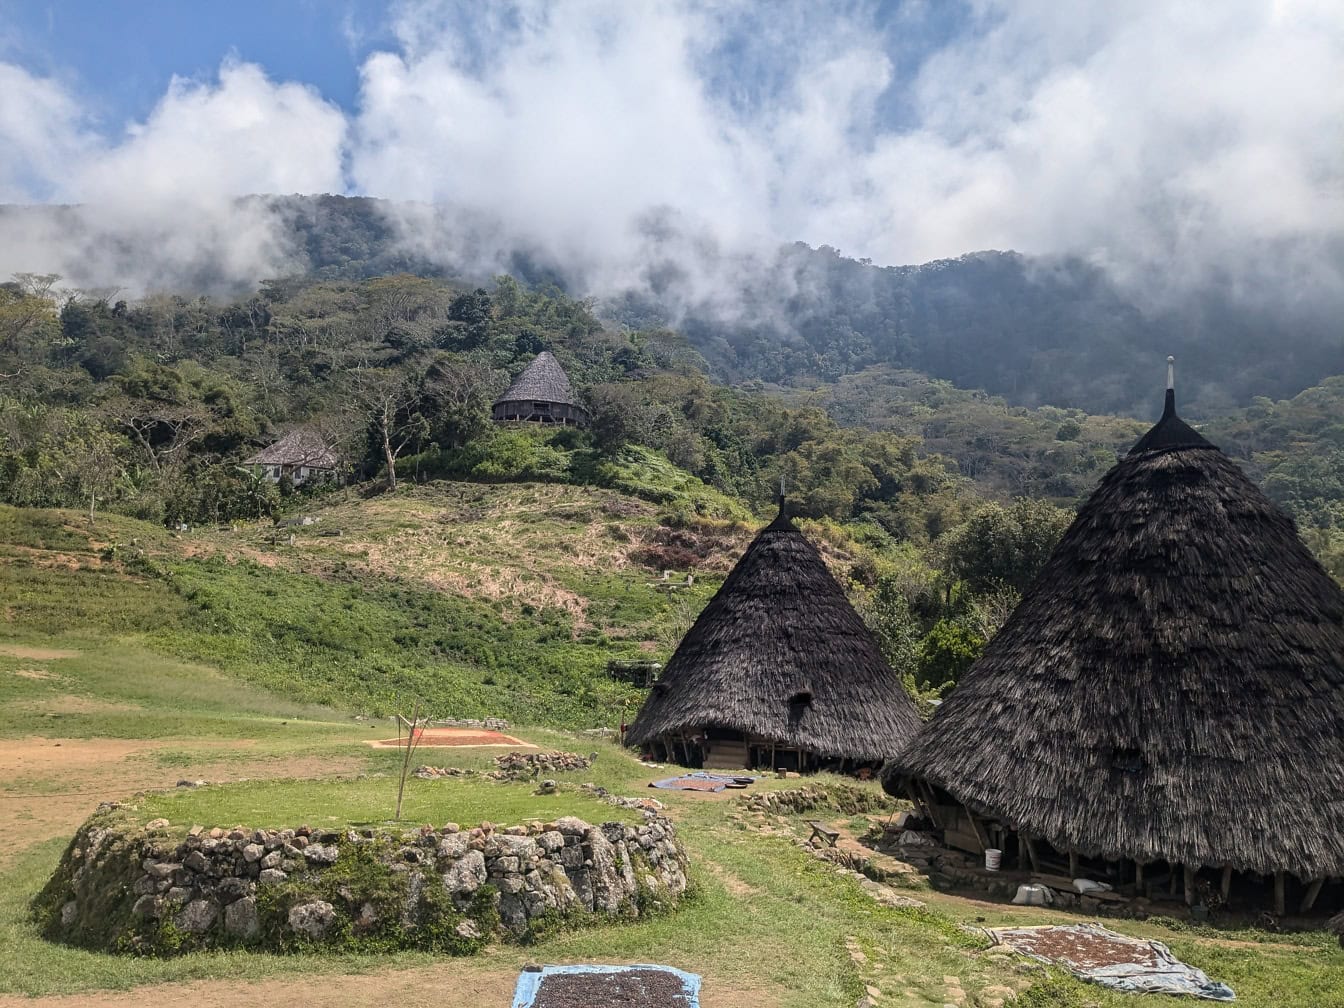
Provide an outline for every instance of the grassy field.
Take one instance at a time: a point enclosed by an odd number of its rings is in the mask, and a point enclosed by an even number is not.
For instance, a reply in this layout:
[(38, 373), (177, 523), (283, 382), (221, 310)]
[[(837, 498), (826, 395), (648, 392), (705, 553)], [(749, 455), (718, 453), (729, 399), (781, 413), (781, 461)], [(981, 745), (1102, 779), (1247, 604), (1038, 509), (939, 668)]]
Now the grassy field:
[[(382, 1004), (397, 989), (474, 991), (477, 1004), (503, 1004), (524, 961), (660, 961), (703, 974), (706, 1006), (850, 1006), (873, 984), (883, 1005), (991, 1005), (1011, 992), (1023, 1006), (1165, 1005), (1165, 999), (1110, 994), (989, 951), (961, 925), (1083, 919), (1058, 912), (1007, 907), (913, 886), (926, 909), (890, 909), (786, 839), (807, 831), (798, 816), (758, 823), (732, 797), (662, 793), (693, 860), (695, 893), (678, 912), (639, 923), (562, 932), (528, 948), (501, 946), (473, 959), (441, 959), (422, 954), (289, 956), (228, 952), (149, 960), (95, 954), (45, 943), (27, 918), (27, 902), (46, 880), (75, 826), (103, 800), (137, 797), (138, 814), (182, 825), (285, 825), (383, 821), (392, 813), (397, 753), (366, 745), (391, 733), (387, 722), (355, 719), (433, 685), (441, 702), (483, 711), (522, 689), (547, 716), (620, 699), (616, 684), (577, 682), (574, 695), (562, 692), (584, 648), (637, 651), (672, 620), (671, 604), (628, 559), (657, 525), (649, 506), (602, 491), (556, 488), (560, 501), (518, 501), (493, 488), (478, 502), (466, 498), (437, 542), (424, 535), (450, 491), (419, 491), (370, 509), (352, 499), (332, 503), (318, 525), (274, 546), (262, 527), (181, 538), (125, 520), (100, 518), (92, 541), (75, 516), (0, 510), (0, 816), (5, 842), (0, 870), (0, 1005), (145, 1005), (170, 1000), (233, 1006), (278, 999), (309, 1004)], [(1183, 958), (1235, 987), (1240, 1004), (1344, 1007), (1344, 954), (1329, 936), (1222, 931), (1152, 921), (1111, 923), (1119, 931), (1165, 940)], [(646, 795), (652, 771), (610, 743), (550, 728), (526, 727), (515, 734), (542, 747), (599, 753), (591, 771), (562, 775), (559, 795), (538, 800), (528, 785), (475, 780), (409, 781), (405, 822), (501, 822), (573, 812), (591, 820), (618, 817), (577, 790), (587, 780), (619, 793)], [(460, 573), (487, 556), (492, 569), (523, 568), (533, 548), (546, 558), (497, 598), (432, 582), (435, 567)], [(629, 543), (603, 532), (591, 560), (572, 562), (562, 531), (605, 506)], [(582, 621), (571, 608), (552, 624), (527, 598), (547, 584), (582, 598)], [(485, 770), (498, 750), (425, 749), (418, 761)], [(499, 533), (496, 523), (513, 512), (541, 514)], [(320, 537), (313, 531), (338, 522), (342, 537)], [(205, 788), (175, 788), (182, 778), (209, 780)], [(863, 823), (834, 813), (829, 818), (850, 830)], [(493, 670), (475, 642), (494, 644)], [(756, 787), (786, 788), (798, 782), (769, 780)], [(569, 655), (545, 672), (546, 654)], [(362, 686), (359, 669), (379, 672)]]

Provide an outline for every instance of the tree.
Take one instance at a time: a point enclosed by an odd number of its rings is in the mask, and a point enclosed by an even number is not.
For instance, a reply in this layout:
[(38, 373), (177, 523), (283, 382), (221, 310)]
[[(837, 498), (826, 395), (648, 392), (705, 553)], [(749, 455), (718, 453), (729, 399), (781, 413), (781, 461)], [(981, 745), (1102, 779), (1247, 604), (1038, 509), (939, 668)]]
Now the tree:
[(964, 581), (975, 594), (986, 594), (1003, 584), (1022, 593), (1038, 573), (1072, 519), (1072, 514), (1043, 501), (1020, 498), (1007, 507), (994, 503), (985, 504), (963, 524), (948, 535), (945, 540), (946, 570), (953, 578)]
[(474, 292), (459, 294), (451, 303), (448, 310), (448, 318), (454, 325), (445, 331), (443, 340), (460, 349), (472, 349), (483, 346), (487, 342), (492, 315), (492, 302), (489, 294), (484, 288), (477, 288)]
[(100, 496), (105, 498), (109, 492), (125, 476), (117, 453), (118, 440), (104, 430), (93, 428), (85, 431), (78, 437), (67, 442), (63, 447), (69, 462), (69, 474), (79, 494), (88, 500), (88, 517), (90, 528), (94, 525), (96, 504)]
[(585, 395), (585, 402), (595, 443), (604, 451), (611, 452), (631, 443), (647, 443), (652, 433), (653, 422), (649, 402), (641, 390), (630, 384), (607, 383), (590, 386)]
[(182, 462), (192, 444), (203, 436), (209, 427), (211, 418), (208, 411), (197, 404), (166, 401), (135, 396), (117, 396), (102, 405), (102, 414), (114, 425), (128, 432), (133, 440), (143, 451), (146, 459), (156, 474), (163, 475), (165, 470)]
[(384, 467), (387, 489), (394, 492), (397, 487), (396, 461), (411, 443), (428, 435), (429, 424), (419, 408), (419, 388), (408, 375), (394, 370), (361, 367), (354, 372), (352, 385), (353, 397), (367, 419), (371, 448), (376, 452)]
[(420, 410), (429, 420), (429, 438), (443, 448), (458, 449), (490, 428), (493, 391), (501, 383), (489, 368), (449, 354), (440, 354), (426, 370), (420, 389)]
[(876, 639), (885, 659), (898, 674), (905, 676), (914, 674), (919, 666), (920, 648), (920, 627), (898, 582), (889, 578), (881, 578), (874, 588), (856, 593), (855, 607)]
[(955, 622), (945, 619), (937, 622), (919, 644), (917, 682), (924, 687), (946, 688), (955, 685), (964, 673), (983, 651), (985, 642), (972, 631)]
[(60, 277), (54, 274), (43, 275), (27, 273), (14, 274), (13, 281), (0, 285), (0, 349), (9, 352), (19, 351), (26, 343), (54, 336), (59, 329), (53, 287)]

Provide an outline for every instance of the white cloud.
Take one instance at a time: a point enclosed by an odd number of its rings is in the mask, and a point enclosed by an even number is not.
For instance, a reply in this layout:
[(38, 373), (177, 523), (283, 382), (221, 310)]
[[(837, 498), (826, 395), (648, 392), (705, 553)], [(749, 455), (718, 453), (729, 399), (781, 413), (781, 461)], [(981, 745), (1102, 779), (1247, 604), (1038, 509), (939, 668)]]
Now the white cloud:
[[(8, 201), (37, 200), (80, 204), (72, 231), (32, 217), (10, 224), (0, 250), (0, 276), (19, 269), (62, 273), (73, 285), (120, 287), (134, 293), (187, 281), (222, 286), (255, 281), (284, 269), (291, 256), (277, 222), (260, 202), (239, 206), (234, 198), (254, 193), (337, 192), (343, 190), (342, 163), (346, 125), (344, 115), (307, 86), (271, 82), (256, 65), (226, 60), (215, 83), (175, 79), (145, 122), (129, 124), (120, 140), (100, 138), (82, 129), (76, 99), (53, 81), (36, 79), (16, 67), (0, 66), (0, 140), (11, 139), (11, 155), (0, 162), (0, 184)], [(2, 87), (9, 80), (19, 81), (22, 91)]]
[[(909, 73), (909, 52), (894, 35), (925, 9), (909, 3), (885, 29), (865, 7), (846, 8), (841, 17), (793, 4), (750, 26), (771, 44), (753, 48), (742, 66), (760, 79), (734, 82), (752, 101), (708, 85), (724, 77), (734, 31), (756, 15), (744, 6), (523, 3), (473, 27), (456, 4), (414, 3), (402, 7), (399, 51), (369, 58), (353, 150), (353, 179), (368, 194), (446, 203), (499, 218), (499, 244), (528, 243), (599, 286), (635, 275), (653, 252), (637, 224), (653, 213), (691, 229), (704, 227), (723, 250), (745, 252), (799, 239), (888, 263), (917, 262), (983, 248), (1087, 255), (1127, 276), (1199, 283), (1209, 271), (1253, 273), (1290, 245), (1311, 251), (1344, 235), (1344, 88), (1344, 8), (1322, 2), (1171, 1), (1077, 7), (1046, 0), (980, 0), (959, 32)], [(882, 127), (890, 87), (900, 87), (901, 124)], [(444, 234), (424, 231), (430, 250)]]
[(80, 162), (94, 146), (95, 138), (84, 129), (81, 106), (57, 82), (35, 76), (17, 65), (0, 62), (0, 153), (0, 203), (45, 200), (51, 195), (61, 174), (70, 164)]
[[(497, 264), (517, 245), (544, 253), (596, 290), (635, 282), (673, 258), (693, 299), (714, 294), (726, 264), (768, 255), (777, 243), (801, 239), (886, 263), (917, 262), (983, 248), (1086, 255), (1124, 275), (1189, 285), (1217, 272), (1250, 291), (1266, 269), (1339, 293), (1344, 236), (1344, 7), (1326, 0), (1138, 0), (1123, 4), (1062, 5), (1052, 0), (972, 0), (959, 24), (948, 24), (949, 6), (910, 0), (896, 7), (844, 0), (831, 5), (686, 2), (654, 5), (610, 0), (480, 5), (446, 0), (408, 0), (394, 11), (395, 47), (364, 60), (360, 106), (349, 120), (308, 87), (270, 81), (258, 66), (227, 62), (214, 82), (175, 80), (151, 116), (112, 139), (91, 134), (69, 90), (0, 63), (0, 199), (88, 201), (104, 227), (154, 236), (166, 252), (149, 266), (214, 257), (229, 274), (254, 278), (284, 259), (264, 218), (233, 228), (219, 209), (240, 192), (342, 191), (439, 204), (439, 210), (406, 208), (407, 240), (444, 260)], [(0, 273), (16, 258), (0, 252)]]

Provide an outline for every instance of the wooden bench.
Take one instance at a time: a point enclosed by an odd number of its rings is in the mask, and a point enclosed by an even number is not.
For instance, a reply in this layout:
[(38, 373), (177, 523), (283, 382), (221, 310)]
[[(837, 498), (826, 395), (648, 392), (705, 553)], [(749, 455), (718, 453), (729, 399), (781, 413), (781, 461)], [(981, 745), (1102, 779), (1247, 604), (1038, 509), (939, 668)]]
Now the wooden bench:
[(840, 835), (839, 832), (831, 829), (823, 822), (813, 820), (809, 820), (805, 823), (811, 827), (811, 835), (809, 838), (809, 843), (814, 839), (820, 837), (826, 842), (828, 846), (834, 847)]

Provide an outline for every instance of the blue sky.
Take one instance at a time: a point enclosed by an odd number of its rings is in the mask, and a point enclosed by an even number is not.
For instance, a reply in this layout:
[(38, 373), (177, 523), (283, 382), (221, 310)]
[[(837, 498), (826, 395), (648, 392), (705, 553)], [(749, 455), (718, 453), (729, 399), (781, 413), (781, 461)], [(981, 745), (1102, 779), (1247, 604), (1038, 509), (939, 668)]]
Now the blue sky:
[[(1085, 256), (1117, 273), (1181, 281), (1217, 275), (1248, 285), (1282, 261), (1306, 268), (1284, 249), (1333, 266), (1311, 282), (1344, 285), (1338, 251), (1344, 241), (1344, 6), (1336, 0), (1093, 0), (832, 0), (498, 0), (0, 0), (0, 203), (82, 203), (91, 229), (124, 239), (128, 227), (183, 256), (235, 262), (243, 273), (274, 268), (276, 236), (265, 220), (241, 232), (230, 201), (244, 193), (343, 193), (425, 203), (478, 223), (473, 240), (540, 248), (600, 283), (619, 284), (669, 247), (650, 247), (650, 221), (694, 247), (742, 257), (797, 239), (886, 263), (917, 262), (987, 248)], [(77, 268), (35, 236), (0, 236), (0, 275), (39, 250), (59, 272)], [(427, 254), (462, 237), (404, 222), (408, 242)]]
[(261, 64), (275, 77), (313, 83), (326, 97), (350, 110), (356, 104), (359, 64), (372, 46), (391, 44), (386, 3), (373, 0), (47, 0), (0, 0), (0, 18), (7, 26), (0, 30), (0, 57), (12, 59), (42, 73), (61, 76), (86, 96), (109, 128), (145, 117), (159, 100), (173, 74), (195, 78), (213, 78), (226, 55)]

